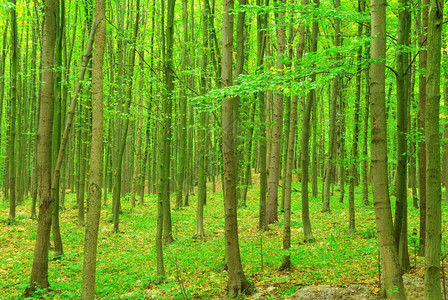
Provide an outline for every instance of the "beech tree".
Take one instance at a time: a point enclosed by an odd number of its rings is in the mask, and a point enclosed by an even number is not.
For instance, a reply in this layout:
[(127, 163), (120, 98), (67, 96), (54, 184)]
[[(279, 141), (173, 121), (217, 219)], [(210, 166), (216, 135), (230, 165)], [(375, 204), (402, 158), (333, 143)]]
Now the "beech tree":
[(393, 228), (392, 217), (389, 194), (389, 187), (387, 171), (387, 135), (385, 101), (385, 68), (386, 46), (386, 1), (382, 0), (372, 0), (371, 5), (371, 33), (373, 38), (371, 47), (370, 86), (371, 108), (372, 119), (371, 132), (371, 156), (372, 188), (375, 211), (381, 261), (381, 266), (384, 276), (383, 288), (385, 294), (388, 299), (406, 299), (404, 287), (398, 260), (398, 255), (393, 234)]
[(54, 95), (54, 53), (56, 37), (56, 17), (58, 4), (58, 0), (44, 0), (45, 16), (43, 20), (41, 67), (42, 72), (39, 125), (37, 136), (37, 155), (38, 179), (39, 209), (38, 226), (30, 281), (30, 285), (27, 289), (26, 294), (29, 295), (37, 289), (46, 289), (49, 287), (48, 274), (48, 255), (52, 216), (53, 202), (51, 195), (51, 138), (52, 116), (52, 106)]
[(95, 46), (92, 62), (92, 125), (91, 160), (89, 170), (89, 185), (88, 189), (89, 195), (89, 201), (87, 213), (87, 223), (85, 235), (82, 288), (81, 295), (81, 299), (94, 299), (95, 293), (95, 282), (97, 245), (98, 233), (101, 210), (101, 194), (103, 163), (103, 62), (105, 49), (106, 37), (105, 0), (96, 0), (95, 5), (95, 14), (92, 31), (95, 30), (95, 38), (94, 42)]
[(440, 104), (440, 72), (441, 50), (441, 37), (443, 21), (443, 10), (444, 2), (439, 0), (431, 0), (430, 5), (428, 19), (428, 49), (426, 95), (425, 126), (426, 146), (426, 152), (427, 156), (426, 163), (426, 198), (427, 202), (426, 213), (426, 230), (425, 253), (425, 299), (441, 299), (440, 274), (440, 263), (441, 241), (442, 232), (441, 225), (441, 184), (439, 118)]
[[(235, 122), (233, 114), (234, 99), (230, 96), (226, 96), (222, 101), (222, 147), (224, 174), (223, 173), (224, 197), (225, 231), (225, 257), (228, 269), (229, 279), (227, 288), (229, 297), (235, 297), (244, 292), (249, 291), (249, 284), (244, 274), (241, 261), (238, 233), (237, 212), (236, 179), (236, 174), (234, 156), (235, 151), (234, 146), (233, 127)], [(224, 14), (222, 30), (222, 49), (221, 72), (221, 83), (222, 87), (227, 87), (232, 85), (233, 79), (232, 73), (233, 37), (233, 31), (234, 19), (232, 11), (234, 7), (234, 0), (224, 0)]]

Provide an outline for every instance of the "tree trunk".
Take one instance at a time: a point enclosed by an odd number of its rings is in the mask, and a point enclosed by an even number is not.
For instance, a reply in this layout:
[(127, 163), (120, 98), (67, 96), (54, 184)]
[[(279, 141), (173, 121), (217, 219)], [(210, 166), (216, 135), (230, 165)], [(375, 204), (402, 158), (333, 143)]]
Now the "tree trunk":
[[(370, 111), (370, 66), (368, 66), (364, 72), (366, 81), (365, 85), (366, 91), (365, 100), (366, 98), (365, 104), (364, 117), (365, 123), (363, 131), (363, 137), (364, 141), (363, 144), (362, 155), (364, 158), (362, 162), (361, 174), (362, 182), (362, 197), (364, 205), (369, 205), (369, 185), (371, 176), (370, 175), (370, 169), (368, 159), (368, 149), (369, 125), (370, 117), (369, 119)], [(370, 54), (370, 44), (366, 44), (365, 55), (367, 58)], [(367, 30), (366, 34), (369, 35), (370, 33), (369, 26), (365, 29)]]
[[(224, 172), (224, 200), (225, 222), (225, 255), (228, 268), (229, 279), (227, 288), (229, 297), (235, 297), (245, 292), (248, 287), (248, 283), (246, 279), (242, 268), (238, 236), (236, 185), (236, 175), (235, 171), (233, 125), (234, 124), (233, 113), (233, 104), (234, 100), (230, 95), (222, 100), (222, 148)], [(222, 31), (222, 48), (221, 79), (223, 88), (232, 85), (233, 78), (232, 73), (233, 39), (233, 25), (234, 23), (232, 11), (234, 7), (234, 0), (225, 0)]]
[(37, 289), (46, 289), (49, 287), (48, 274), (48, 253), (52, 216), (52, 210), (53, 202), (51, 196), (51, 139), (52, 117), (52, 105), (54, 94), (54, 54), (56, 35), (56, 28), (57, 0), (44, 0), (44, 6), (45, 16), (43, 21), (42, 44), (41, 67), (42, 71), (39, 127), (37, 135), (38, 147), (38, 175), (39, 197), (40, 201), (39, 206), (39, 215), (38, 224), (32, 269), (31, 273), (30, 284), (26, 291), (26, 295), (29, 295)]
[[(287, 149), (288, 153), (285, 167), (286, 169), (286, 174), (283, 185), (284, 211), (284, 220), (283, 243), (283, 250), (287, 251), (290, 249), (291, 239), (291, 195), (292, 173), (294, 162), (293, 160), (294, 156), (297, 121), (297, 116), (298, 96), (294, 95), (292, 98), (291, 107), (291, 111), (289, 127), (289, 135)], [(299, 28), (299, 43), (297, 47), (297, 52), (296, 54), (298, 63), (299, 65), (302, 58), (305, 46), (305, 28), (303, 24)], [(285, 254), (284, 253), (280, 270), (285, 270), (291, 267), (290, 254)], [(307, 5), (308, 0), (302, 0), (300, 5)]]
[(10, 111), (9, 133), (8, 156), (9, 168), (8, 172), (9, 182), (9, 214), (8, 223), (11, 224), (15, 223), (16, 192), (16, 160), (15, 156), (16, 150), (16, 137), (15, 139), (16, 131), (16, 105), (18, 97), (17, 92), (18, 59), (17, 31), (16, 8), (16, 0), (10, 0), (11, 4), (10, 10), (11, 20), (11, 64), (10, 68), (11, 76), (11, 88)]
[[(267, 200), (267, 220), (269, 224), (276, 222), (278, 219), (278, 195), (279, 179), (281, 168), (282, 142), (283, 112), (283, 93), (274, 93), (273, 116), (272, 122), (273, 120), (270, 158), (269, 163)], [(277, 0), (279, 7), (279, 12), (275, 19), (278, 22), (276, 31), (277, 37), (277, 59), (276, 68), (280, 75), (284, 68), (286, 38), (285, 31), (285, 0)]]
[[(268, 226), (266, 214), (266, 203), (267, 181), (267, 162), (266, 123), (264, 122), (266, 119), (266, 104), (265, 93), (261, 91), (257, 93), (259, 110), (260, 112), (260, 137), (259, 141), (260, 163), (260, 193), (259, 216), (259, 229), (263, 230), (267, 230)], [(267, 25), (267, 12), (263, 15), (260, 11), (257, 15), (257, 65), (258, 71), (262, 71), (261, 69), (263, 65), (264, 54), (266, 47), (266, 37), (264, 29)], [(261, 0), (257, 0), (257, 6), (261, 8)]]
[[(180, 92), (179, 103), (180, 127), (178, 131), (179, 137), (179, 163), (177, 179), (176, 208), (178, 209), (183, 205), (182, 201), (184, 192), (189, 192), (185, 187), (187, 168), (187, 100), (187, 96), (183, 88)], [(183, 33), (183, 44), (181, 64), (181, 69), (185, 71), (188, 70), (188, 52), (190, 49), (188, 45), (189, 41), (188, 4), (188, 0), (182, 0)], [(183, 77), (183, 81), (188, 81), (188, 75)]]
[[(134, 167), (131, 184), (131, 205), (133, 209), (135, 206), (135, 202), (140, 185), (144, 185), (144, 180), (142, 183), (142, 169), (139, 167), (142, 163), (141, 157), (142, 149), (142, 142), (143, 120), (143, 93), (139, 94), (138, 120), (137, 131), (136, 152), (135, 156)], [(140, 67), (140, 90), (143, 90), (144, 72), (143, 64), (144, 58), (144, 53), (142, 50), (140, 53), (139, 69)], [(144, 30), (141, 39), (144, 40), (145, 38), (145, 32)], [(145, 28), (146, 17), (143, 21), (143, 28)], [(138, 0), (137, 7), (141, 6)], [(143, 197), (140, 199), (143, 200)], [(143, 201), (140, 202), (143, 203)]]
[(164, 145), (164, 155), (161, 160), (163, 164), (164, 172), (162, 181), (164, 182), (163, 188), (161, 192), (163, 196), (164, 222), (164, 244), (168, 244), (174, 241), (172, 234), (172, 227), (170, 207), (170, 192), (169, 188), (170, 184), (170, 168), (172, 129), (171, 125), (172, 105), (174, 90), (174, 73), (173, 58), (174, 36), (174, 14), (175, 0), (168, 0), (167, 5), (166, 43), (165, 54), (164, 65), (165, 85), (166, 91), (164, 105), (164, 124), (162, 129), (164, 132), (162, 135), (162, 142)]
[[(53, 115), (52, 158), (53, 163), (52, 167), (53, 174), (60, 146), (61, 138), (62, 119), (63, 109), (65, 114), (66, 107), (62, 106), (62, 42), (63, 33), (65, 29), (65, 2), (63, 1), (58, 5), (57, 26), (57, 33), (55, 51), (55, 63), (56, 69), (54, 82), (55, 93), (53, 105)], [(59, 209), (60, 183), (59, 179), (55, 182), (52, 181), (52, 186), (55, 185), (54, 199), (54, 203), (52, 215), (52, 235), (53, 235), (55, 258), (60, 258), (63, 254), (63, 247), (59, 221)]]
[(426, 95), (425, 126), (426, 148), (427, 157), (426, 162), (426, 198), (427, 202), (426, 211), (426, 227), (424, 295), (426, 300), (441, 299), (440, 272), (441, 239), (442, 235), (441, 220), (441, 186), (440, 153), (439, 117), (440, 109), (440, 102), (441, 40), (443, 20), (443, 11), (444, 1), (438, 0), (431, 0), (430, 5), (428, 19), (427, 79), (426, 86)]
[[(409, 64), (409, 54), (405, 51), (399, 50), (408, 48), (410, 45), (409, 39), (410, 31), (410, 25), (411, 17), (408, 8), (409, 4), (407, 0), (400, 0), (399, 16), (398, 41), (399, 46), (397, 54), (397, 147), (397, 160), (396, 187), (396, 201), (394, 227), (394, 238), (396, 243), (397, 249), (400, 249), (400, 244), (407, 245), (407, 228), (402, 225), (407, 223), (407, 138), (407, 118), (408, 90), (410, 86)], [(399, 262), (403, 272), (407, 272), (410, 268), (409, 257), (407, 251), (399, 251)], [(401, 247), (401, 249), (406, 250), (408, 247)]]
[(384, 275), (383, 287), (386, 292), (387, 299), (406, 299), (406, 297), (400, 267), (398, 261), (398, 254), (394, 239), (392, 217), (389, 195), (389, 188), (387, 170), (387, 133), (385, 99), (385, 69), (386, 47), (386, 0), (372, 0), (371, 5), (371, 29), (372, 33), (371, 58), (374, 63), (371, 63), (370, 84), (372, 123), (371, 130), (371, 159), (372, 187), (376, 219), (376, 224), (378, 235), (382, 270)]
[[(330, 105), (330, 114), (329, 137), (329, 145), (327, 157), (326, 169), (324, 179), (323, 204), (322, 212), (330, 212), (330, 202), (331, 184), (333, 179), (335, 143), (336, 135), (336, 123), (337, 103), (339, 102), (340, 92), (340, 88), (341, 76), (337, 75), (332, 81), (332, 93)], [(334, 23), (335, 33), (334, 46), (335, 48), (340, 47), (341, 42), (340, 31), (340, 19), (335, 19)], [(337, 10), (340, 6), (340, 0), (335, 0), (334, 5)], [(337, 54), (336, 59), (337, 61), (339, 58)]]
[[(352, 145), (350, 170), (349, 181), (349, 228), (348, 233), (351, 234), (356, 231), (355, 220), (355, 198), (354, 194), (355, 184), (355, 180), (358, 158), (358, 146), (359, 124), (359, 112), (361, 96), (361, 90), (362, 72), (361, 68), (362, 58), (362, 51), (363, 49), (361, 45), (358, 51), (357, 56), (357, 64), (356, 87), (356, 91), (354, 111), (354, 117)], [(358, 0), (358, 12), (362, 13), (365, 9), (366, 0)], [(358, 26), (358, 32), (357, 32), (359, 39), (362, 35), (363, 31), (363, 24), (359, 23)]]
[(425, 47), (427, 44), (426, 35), (428, 24), (428, 12), (429, 0), (423, 0), (421, 9), (422, 13), (422, 25), (420, 33), (421, 47), (419, 65), (420, 72), (419, 83), (419, 99), (418, 124), (421, 136), (419, 142), (418, 164), (419, 166), (419, 186), (420, 208), (420, 239), (419, 241), (420, 255), (424, 255), (425, 248), (426, 222), (426, 162), (427, 154), (426, 156), (425, 128), (426, 124), (425, 119), (426, 93), (426, 76), (427, 54)]
[(87, 212), (87, 223), (85, 235), (83, 269), (82, 282), (81, 299), (94, 299), (95, 290), (96, 257), (98, 233), (101, 210), (101, 195), (102, 175), (103, 153), (103, 61), (105, 48), (106, 36), (105, 0), (96, 0), (95, 5), (94, 27), (96, 32), (95, 41), (95, 48), (92, 61), (92, 125), (91, 148), (89, 174), (89, 183), (88, 190), (89, 200)]
[[(304, 237), (304, 242), (310, 242), (314, 241), (314, 237), (312, 233), (309, 211), (309, 195), (308, 191), (309, 173), (309, 149), (310, 127), (311, 112), (315, 98), (315, 89), (311, 89), (308, 94), (303, 113), (302, 122), (301, 145), (301, 164), (302, 176), (301, 183), (302, 205), (302, 218)], [(310, 52), (312, 53), (317, 51), (318, 34), (319, 30), (319, 24), (317, 20), (313, 20), (310, 45)], [(316, 10), (320, 4), (320, 0), (314, 0), (315, 8)], [(314, 73), (311, 77), (311, 82), (316, 82), (316, 76)]]

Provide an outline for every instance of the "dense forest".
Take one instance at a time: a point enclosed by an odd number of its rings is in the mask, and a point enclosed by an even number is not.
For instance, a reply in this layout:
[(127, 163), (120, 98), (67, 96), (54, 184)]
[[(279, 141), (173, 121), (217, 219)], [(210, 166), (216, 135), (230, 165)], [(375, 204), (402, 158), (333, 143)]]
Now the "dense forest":
[[(349, 299), (357, 294), (342, 295), (344, 288), (367, 292), (371, 298), (447, 300), (446, 278), (447, 238), (444, 233), (448, 224), (441, 212), (448, 211), (448, 172), (447, 149), (448, 60), (442, 0), (356, 0), (238, 0), (94, 0), (3, 0), (0, 4), (0, 245), (0, 298), (90, 299), (201, 298), (248, 297), (263, 299)], [(409, 278), (421, 280), (419, 294), (410, 294)], [(322, 287), (300, 297), (300, 292), (315, 286)], [(318, 295), (326, 286), (327, 296)]]

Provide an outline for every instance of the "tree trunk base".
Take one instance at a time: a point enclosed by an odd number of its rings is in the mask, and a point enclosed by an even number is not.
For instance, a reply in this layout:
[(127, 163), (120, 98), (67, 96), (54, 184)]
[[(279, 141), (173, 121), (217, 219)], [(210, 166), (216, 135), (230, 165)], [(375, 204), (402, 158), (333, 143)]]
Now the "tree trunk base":
[(289, 255), (285, 255), (284, 257), (283, 255), (283, 260), (281, 266), (279, 268), (280, 271), (290, 270), (292, 266), (290, 259), (290, 256)]

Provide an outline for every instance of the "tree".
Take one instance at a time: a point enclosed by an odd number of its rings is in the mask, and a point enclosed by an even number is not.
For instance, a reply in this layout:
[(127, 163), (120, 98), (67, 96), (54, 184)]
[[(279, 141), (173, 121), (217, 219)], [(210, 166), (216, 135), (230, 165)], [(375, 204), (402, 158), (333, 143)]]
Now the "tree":
[[(308, 190), (309, 174), (309, 150), (310, 128), (311, 111), (315, 101), (315, 88), (312, 88), (308, 93), (303, 113), (302, 122), (301, 145), (301, 165), (302, 175), (301, 184), (302, 206), (302, 221), (303, 225), (304, 241), (309, 242), (315, 241), (312, 232), (309, 211), (309, 194)], [(319, 28), (318, 20), (314, 19), (312, 24), (312, 28), (310, 42), (310, 52), (316, 52), (317, 48)], [(314, 11), (320, 6), (320, 0), (314, 0)], [(311, 84), (316, 81), (316, 75), (314, 72), (310, 77)]]
[(101, 195), (102, 175), (103, 153), (103, 63), (106, 39), (105, 0), (96, 0), (95, 5), (95, 15), (93, 25), (95, 32), (95, 48), (92, 61), (92, 127), (91, 148), (89, 174), (89, 182), (88, 191), (89, 199), (87, 211), (87, 220), (85, 236), (83, 269), (81, 299), (94, 299), (95, 291), (96, 258), (97, 246), (98, 232), (101, 210)]
[(425, 249), (426, 225), (426, 168), (426, 160), (427, 156), (426, 151), (426, 143), (424, 135), (426, 123), (425, 121), (426, 97), (426, 77), (427, 55), (427, 50), (424, 48), (427, 44), (428, 13), (429, 0), (423, 0), (420, 8), (422, 16), (421, 28), (419, 32), (421, 42), (421, 46), (419, 64), (420, 73), (419, 80), (419, 99), (418, 124), (421, 136), (418, 144), (419, 150), (418, 156), (419, 172), (419, 187), (420, 209), (420, 237), (419, 246), (421, 251), (420, 254), (423, 254)]
[(10, 10), (11, 20), (11, 70), (11, 92), (10, 109), (9, 138), (9, 149), (8, 153), (9, 165), (9, 169), (8, 173), (9, 177), (9, 218), (8, 223), (12, 225), (15, 221), (16, 197), (16, 145), (16, 117), (17, 89), (18, 82), (17, 78), (18, 68), (18, 52), (17, 29), (16, 6), (16, 0), (11, 0), (11, 6)]
[[(273, 114), (273, 125), (272, 132), (271, 149), (269, 163), (268, 177), (267, 181), (268, 185), (267, 198), (267, 219), (268, 223), (273, 223), (277, 221), (278, 217), (278, 191), (281, 166), (282, 143), (283, 119), (283, 93), (274, 93)], [(286, 38), (285, 29), (285, 0), (278, 0), (275, 2), (278, 9), (278, 14), (275, 19), (278, 22), (276, 30), (277, 40), (277, 52), (276, 71), (280, 73), (284, 68)]]
[[(267, 171), (267, 159), (266, 124), (265, 125), (266, 115), (266, 102), (265, 93), (261, 91), (257, 93), (260, 118), (260, 137), (259, 141), (260, 171), (260, 192), (259, 225), (259, 229), (267, 231), (268, 227), (266, 211)], [(265, 29), (267, 25), (267, 12), (263, 16), (261, 12), (257, 12), (257, 71), (261, 72), (262, 70), (264, 55), (266, 47), (266, 40)], [(261, 0), (257, 0), (257, 6), (261, 8)], [(268, 3), (268, 0), (266, 0), (266, 7)]]
[[(289, 135), (287, 149), (288, 150), (286, 165), (286, 175), (283, 186), (284, 190), (283, 196), (284, 200), (284, 220), (283, 243), (283, 250), (287, 251), (290, 249), (291, 239), (291, 194), (292, 174), (295, 143), (295, 139), (297, 123), (297, 109), (299, 96), (293, 95), (291, 103), (291, 111), (289, 127)], [(297, 58), (299, 64), (301, 62), (305, 46), (305, 27), (302, 23), (299, 28), (299, 43), (297, 47)], [(280, 267), (281, 270), (289, 269), (291, 266), (290, 255), (286, 254), (283, 257), (282, 263)], [(307, 4), (307, 0), (302, 0), (301, 4), (305, 6)]]
[[(205, 235), (203, 223), (203, 212), (206, 201), (207, 190), (206, 189), (206, 173), (207, 169), (206, 152), (206, 126), (207, 115), (205, 111), (201, 110), (199, 113), (198, 144), (199, 151), (198, 156), (198, 193), (197, 202), (196, 225), (195, 237), (201, 238)], [(201, 94), (205, 94), (207, 89), (207, 67), (209, 32), (208, 25), (210, 9), (208, 0), (204, 0), (203, 4), (202, 21), (202, 41), (201, 70), (201, 81), (200, 79)]]
[(38, 174), (38, 192), (40, 201), (39, 206), (38, 226), (30, 282), (30, 286), (26, 289), (26, 294), (29, 295), (37, 289), (46, 289), (49, 287), (48, 274), (48, 256), (49, 244), (52, 216), (53, 200), (51, 197), (51, 141), (52, 116), (52, 104), (54, 96), (54, 53), (56, 37), (56, 17), (58, 4), (58, 0), (44, 0), (45, 17), (43, 21), (42, 42), (41, 67), (42, 72), (39, 126), (37, 136), (38, 143), (37, 148), (38, 162), (37, 160)]
[(401, 0), (399, 4), (399, 17), (398, 40), (396, 80), (397, 80), (397, 160), (396, 183), (396, 204), (394, 226), (394, 236), (399, 256), (400, 265), (403, 271), (408, 271), (410, 267), (408, 251), (407, 250), (407, 156), (407, 111), (408, 99), (409, 95), (408, 90), (410, 85), (409, 62), (409, 55), (406, 50), (410, 45), (409, 34), (410, 36), (410, 26), (411, 16), (409, 10), (409, 4), (407, 0)]
[(371, 160), (372, 188), (376, 218), (376, 224), (378, 235), (381, 265), (384, 276), (383, 288), (388, 299), (406, 299), (401, 272), (398, 262), (398, 255), (393, 233), (392, 215), (391, 211), (389, 194), (387, 168), (387, 133), (385, 103), (385, 69), (386, 47), (386, 0), (372, 0), (371, 5), (371, 33), (373, 38), (371, 48), (371, 57), (372, 61), (371, 66), (370, 80), (371, 110), (372, 117), (371, 132)]
[[(229, 297), (235, 297), (244, 292), (248, 289), (249, 285), (242, 268), (238, 235), (237, 210), (236, 183), (236, 175), (234, 155), (234, 146), (233, 127), (235, 121), (233, 117), (233, 109), (234, 99), (230, 96), (226, 96), (222, 101), (222, 149), (224, 172), (224, 201), (225, 223), (225, 256), (228, 269), (229, 279), (227, 288)], [(233, 37), (233, 31), (234, 19), (232, 11), (234, 7), (234, 0), (224, 0), (224, 11), (222, 31), (221, 85), (224, 87), (231, 86), (233, 79), (232, 75)]]
[[(329, 145), (327, 157), (326, 168), (324, 175), (324, 181), (323, 204), (322, 212), (330, 212), (330, 194), (331, 184), (333, 179), (335, 143), (336, 137), (336, 121), (337, 105), (339, 101), (340, 97), (340, 92), (341, 76), (337, 75), (332, 81), (332, 94), (330, 106), (330, 117), (329, 140)], [(340, 20), (336, 18), (335, 22), (335, 33), (334, 44), (335, 48), (340, 47), (341, 42), (340, 25)], [(336, 11), (340, 6), (340, 0), (336, 0), (334, 4)], [(340, 55), (336, 55), (336, 60), (340, 59)]]
[(426, 95), (425, 125), (426, 147), (427, 158), (426, 161), (426, 198), (427, 202), (426, 211), (426, 232), (425, 255), (425, 300), (441, 299), (440, 276), (440, 259), (442, 230), (441, 225), (441, 187), (440, 154), (439, 118), (440, 104), (440, 72), (441, 50), (441, 39), (443, 20), (443, 10), (444, 2), (440, 0), (431, 0), (430, 5), (428, 19), (428, 43)]
[[(359, 114), (361, 95), (361, 90), (362, 72), (361, 68), (362, 58), (362, 53), (363, 47), (361, 46), (358, 51), (357, 56), (357, 64), (356, 87), (356, 91), (354, 111), (353, 137), (352, 140), (353, 142), (351, 152), (351, 156), (352, 161), (350, 165), (349, 186), (349, 234), (356, 232), (355, 219), (355, 195), (354, 197), (356, 169), (358, 156), (359, 121)], [(358, 12), (363, 12), (365, 7), (365, 0), (358, 0)], [(359, 22), (358, 27), (358, 38), (362, 38), (363, 28), (363, 24)]]

